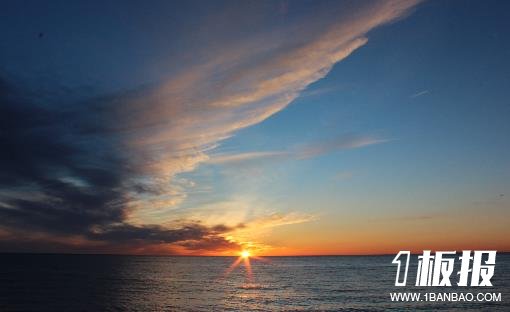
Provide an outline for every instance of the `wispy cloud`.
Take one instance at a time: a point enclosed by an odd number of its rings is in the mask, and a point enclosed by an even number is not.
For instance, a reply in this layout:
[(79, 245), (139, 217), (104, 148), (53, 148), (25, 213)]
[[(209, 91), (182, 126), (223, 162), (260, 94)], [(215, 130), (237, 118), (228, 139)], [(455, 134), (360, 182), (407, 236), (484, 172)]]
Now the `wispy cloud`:
[[(261, 122), (285, 108), (310, 84), (325, 76), (334, 64), (342, 60), (367, 42), (366, 33), (376, 27), (404, 16), (418, 1), (381, 1), (360, 7), (354, 16), (343, 16), (325, 26), (322, 32), (317, 31), (307, 38), (304, 31), (301, 41), (296, 43), (294, 36), (280, 36), (275, 39), (262, 35), (254, 40), (227, 44), (225, 49), (207, 57), (205, 62), (194, 65), (156, 88), (136, 94), (124, 100), (128, 104), (118, 114), (124, 126), (112, 128), (127, 133), (126, 141), (132, 153), (141, 159), (133, 167), (142, 168), (146, 181), (157, 178), (170, 180), (178, 174), (195, 170), (199, 164), (210, 160), (211, 152), (224, 140), (230, 137), (237, 131)], [(371, 137), (357, 137), (303, 146), (297, 152), (291, 151), (297, 158), (305, 159), (336, 150), (354, 148), (381, 142)], [(288, 151), (270, 151), (223, 157), (212, 162), (236, 161), (266, 157), (283, 157)], [(300, 27), (309, 27), (305, 21)], [(142, 201), (138, 209), (144, 209)], [(167, 183), (170, 192), (172, 184)]]
[(207, 163), (216, 164), (233, 164), (250, 161), (262, 160), (307, 159), (338, 151), (361, 148), (366, 146), (383, 143), (389, 141), (386, 139), (382, 139), (371, 136), (349, 135), (345, 135), (335, 139), (312, 143), (310, 144), (304, 144), (288, 150), (274, 151), (250, 152), (232, 154), (223, 154), (211, 155)]
[(294, 212), (285, 214), (283, 213), (273, 213), (261, 218), (253, 220), (252, 222), (245, 224), (246, 228), (254, 228), (258, 229), (278, 227), (280, 226), (298, 224), (317, 220), (317, 217), (312, 215), (308, 214)]
[(344, 136), (333, 140), (307, 145), (300, 149), (298, 153), (298, 158), (309, 158), (317, 156), (336, 151), (359, 148), (375, 144), (383, 143), (389, 141), (385, 139), (381, 139), (369, 136)]
[(428, 90), (425, 90), (418, 92), (410, 96), (410, 98), (416, 98), (430, 93), (430, 91)]
[(273, 159), (278, 158), (286, 158), (289, 156), (289, 152), (283, 151), (269, 151), (265, 152), (251, 152), (232, 154), (225, 154), (213, 155), (208, 161), (208, 163), (215, 164), (238, 163), (240, 162), (251, 161), (259, 159), (265, 159), (269, 158)]

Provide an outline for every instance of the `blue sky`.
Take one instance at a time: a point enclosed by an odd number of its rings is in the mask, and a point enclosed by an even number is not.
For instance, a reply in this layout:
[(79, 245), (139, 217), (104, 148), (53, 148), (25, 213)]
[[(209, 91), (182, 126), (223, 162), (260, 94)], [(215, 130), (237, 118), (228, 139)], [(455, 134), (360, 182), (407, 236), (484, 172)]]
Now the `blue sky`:
[[(500, 239), (506, 225), (510, 179), (509, 108), (506, 91), (510, 81), (508, 4), (504, 2), (447, 1), (427, 2), (345, 2), (313, 1), (185, 3), (153, 2), (110, 2), (106, 4), (79, 2), (11, 2), (0, 16), (0, 77), (6, 85), (6, 98), (21, 98), (28, 116), (35, 107), (44, 109), (56, 124), (41, 126), (64, 143), (87, 153), (70, 157), (70, 165), (33, 158), (23, 165), (57, 169), (39, 179), (11, 173), (22, 182), (4, 185), (0, 200), (4, 208), (24, 211), (2, 226), (6, 243), (11, 243), (21, 224), (29, 219), (35, 224), (23, 235), (44, 234), (49, 247), (68, 248), (59, 236), (33, 218), (19, 201), (40, 193), (43, 199), (57, 196), (44, 184), (50, 177), (88, 194), (100, 192), (87, 170), (100, 170), (105, 179), (120, 180), (106, 188), (119, 192), (122, 204), (113, 208), (111, 198), (99, 201), (99, 211), (111, 209), (120, 213), (105, 221), (91, 221), (63, 232), (90, 249), (144, 252), (227, 253), (241, 245), (269, 254), (310, 253), (365, 253), (398, 250), (404, 242), (395, 239), (395, 222), (402, 223), (401, 236), (417, 236), (423, 228), (435, 233), (427, 242), (417, 238), (408, 249), (438, 245), (446, 223), (459, 233), (467, 233), (478, 223), (487, 231), (474, 243), (507, 248), (509, 242)], [(173, 233), (198, 228), (201, 234), (178, 241)], [(468, 246), (466, 240), (454, 236), (447, 247)], [(164, 238), (136, 245), (153, 231)], [(51, 212), (56, 204), (38, 201)], [(71, 216), (79, 208), (68, 205)], [(138, 238), (135, 245), (123, 236)], [(296, 235), (314, 239), (297, 241)]]
[[(268, 164), (268, 171), (279, 170), (284, 172), (278, 181), (262, 187), (264, 195), (272, 192), (284, 202), (293, 201), (294, 197), (317, 198), (335, 198), (340, 202), (347, 200), (370, 201), (364, 208), (369, 213), (388, 214), (423, 215), (450, 208), (452, 203), (465, 204), (478, 200), (496, 198), (508, 189), (509, 173), (508, 160), (509, 146), (507, 136), (510, 131), (507, 119), (509, 108), (505, 100), (509, 80), (508, 41), (504, 39), (508, 23), (504, 9), (498, 10), (487, 4), (473, 3), (459, 7), (455, 2), (425, 3), (408, 19), (369, 32), (369, 42), (343, 61), (338, 63), (326, 77), (308, 87), (302, 96), (280, 113), (257, 125), (243, 130), (222, 145), (224, 150), (273, 150), (350, 133), (376, 134), (389, 141), (360, 150), (337, 152), (292, 164), (282, 163)], [(321, 207), (308, 207), (319, 211)], [(387, 206), (381, 211), (380, 204)], [(335, 179), (339, 174), (343, 179)]]

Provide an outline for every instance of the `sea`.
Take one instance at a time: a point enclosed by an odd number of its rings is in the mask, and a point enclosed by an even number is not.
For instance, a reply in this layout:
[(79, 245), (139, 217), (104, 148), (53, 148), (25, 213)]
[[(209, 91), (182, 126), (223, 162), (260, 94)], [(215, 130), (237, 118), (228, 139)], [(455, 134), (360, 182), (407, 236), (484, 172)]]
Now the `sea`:
[[(438, 311), (510, 311), (510, 254), (498, 254), (491, 287), (414, 287), (415, 276), (409, 276), (411, 286), (395, 287), (396, 266), (392, 262), (394, 256), (330, 256), (308, 257), (266, 257), (262, 259), (250, 259), (251, 275), (243, 261), (229, 272), (229, 268), (236, 261), (236, 257), (135, 256), (109, 255), (12, 254), (0, 254), (0, 311), (386, 311)], [(474, 301), (392, 301), (390, 294), (397, 292), (411, 292), (423, 294), (428, 293), (472, 293), (475, 297)], [(475, 299), (478, 293), (501, 294), (498, 301), (480, 302)], [(416, 259), (412, 259), (409, 272), (416, 272)]]

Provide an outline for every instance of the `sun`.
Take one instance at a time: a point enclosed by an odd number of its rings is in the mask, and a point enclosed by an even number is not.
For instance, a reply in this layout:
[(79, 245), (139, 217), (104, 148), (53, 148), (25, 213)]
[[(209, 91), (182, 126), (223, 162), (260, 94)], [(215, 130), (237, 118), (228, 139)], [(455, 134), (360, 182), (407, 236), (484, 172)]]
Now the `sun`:
[(229, 267), (225, 272), (225, 276), (226, 276), (233, 270), (238, 266), (243, 263), (245, 268), (247, 277), (251, 282), (252, 278), (252, 271), (251, 260), (257, 260), (265, 262), (269, 261), (261, 257), (252, 254), (249, 250), (245, 249), (237, 252), (239, 256), (236, 259)]

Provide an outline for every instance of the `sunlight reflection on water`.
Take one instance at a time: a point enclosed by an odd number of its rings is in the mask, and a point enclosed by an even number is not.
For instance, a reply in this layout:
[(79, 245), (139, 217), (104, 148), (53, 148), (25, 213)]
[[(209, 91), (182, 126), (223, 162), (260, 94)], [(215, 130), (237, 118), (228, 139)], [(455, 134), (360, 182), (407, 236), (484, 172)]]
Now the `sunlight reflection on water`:
[[(499, 303), (402, 303), (390, 302), (389, 291), (404, 291), (393, 286), (395, 269), (391, 264), (392, 256), (364, 257), (271, 257), (269, 262), (252, 261), (253, 278), (248, 279), (242, 264), (225, 277), (224, 272), (236, 258), (224, 257), (165, 257), (66, 255), (2, 255), (0, 277), (0, 310), (49, 311), (143, 311), (177, 310), (182, 311), (228, 311), (309, 310), (336, 311), (344, 309), (365, 309), (432, 310), (475, 310), (484, 309), (508, 311), (510, 306), (507, 299), (509, 294), (510, 255), (498, 255), (496, 273), (493, 279), (494, 287), (482, 291), (501, 292), (503, 301)], [(407, 291), (417, 291), (411, 287)]]

